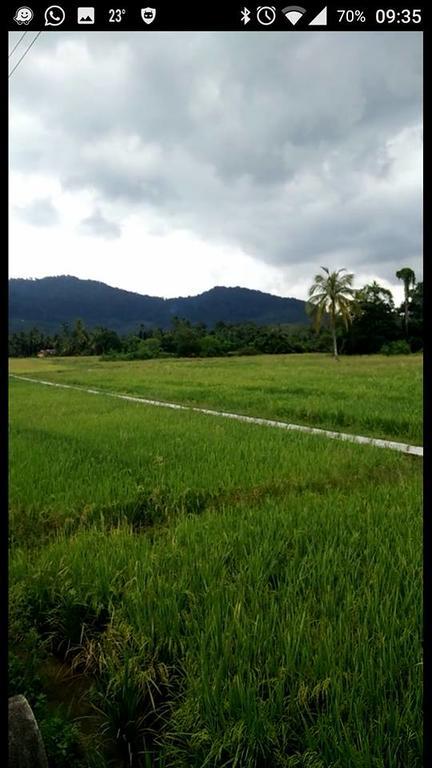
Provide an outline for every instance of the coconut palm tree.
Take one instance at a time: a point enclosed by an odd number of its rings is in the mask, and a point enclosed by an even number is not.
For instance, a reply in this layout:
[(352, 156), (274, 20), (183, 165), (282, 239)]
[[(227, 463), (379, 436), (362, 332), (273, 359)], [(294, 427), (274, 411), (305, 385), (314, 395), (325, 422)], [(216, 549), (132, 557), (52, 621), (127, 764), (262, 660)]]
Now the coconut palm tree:
[(411, 289), (415, 285), (416, 281), (415, 272), (410, 268), (406, 267), (401, 269), (396, 272), (396, 277), (403, 281), (404, 287), (404, 318), (406, 336), (408, 334), (409, 310), (409, 301)]
[(315, 275), (314, 282), (310, 288), (307, 309), (314, 319), (316, 330), (320, 327), (323, 316), (327, 313), (329, 317), (333, 343), (333, 350), (334, 358), (338, 359), (336, 332), (336, 322), (338, 317), (342, 318), (346, 328), (351, 318), (350, 308), (355, 295), (351, 286), (354, 277), (352, 273), (343, 274), (347, 270), (341, 269), (331, 273), (327, 267), (321, 267), (324, 273)]

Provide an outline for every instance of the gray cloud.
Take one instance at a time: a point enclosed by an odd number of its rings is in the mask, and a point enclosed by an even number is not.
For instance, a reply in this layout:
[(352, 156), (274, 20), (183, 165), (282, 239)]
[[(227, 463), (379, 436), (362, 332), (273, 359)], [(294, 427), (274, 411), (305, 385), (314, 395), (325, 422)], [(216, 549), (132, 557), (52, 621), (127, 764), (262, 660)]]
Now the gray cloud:
[(59, 219), (57, 210), (49, 198), (42, 198), (34, 200), (29, 206), (22, 207), (16, 207), (17, 212), (22, 219), (33, 226), (51, 226), (56, 225)]
[(98, 209), (93, 212), (93, 214), (82, 221), (80, 228), (83, 233), (103, 237), (109, 239), (114, 239), (121, 236), (121, 228), (116, 224), (107, 220)]
[[(12, 126), (11, 153), (13, 167), (56, 174), (65, 189), (92, 189), (100, 200), (134, 211), (154, 211), (172, 226), (188, 229), (211, 241), (239, 245), (248, 253), (269, 264), (295, 268), (296, 274), (306, 276), (325, 256), (330, 266), (344, 266), (394, 281), (394, 270), (406, 262), (421, 271), (421, 128), (422, 54), (420, 33), (262, 33), (210, 34), (59, 34), (42, 36), (33, 50), (31, 66), (21, 66), (11, 85)], [(97, 213), (84, 224), (95, 233), (117, 238), (119, 229)]]

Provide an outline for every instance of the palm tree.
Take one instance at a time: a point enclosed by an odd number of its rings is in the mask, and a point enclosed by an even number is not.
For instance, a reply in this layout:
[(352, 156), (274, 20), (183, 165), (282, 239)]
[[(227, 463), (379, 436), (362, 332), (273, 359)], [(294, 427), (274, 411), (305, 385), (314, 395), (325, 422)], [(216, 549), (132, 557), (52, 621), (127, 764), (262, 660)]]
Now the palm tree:
[(403, 281), (404, 287), (404, 313), (405, 330), (406, 336), (408, 333), (408, 319), (409, 301), (411, 289), (415, 285), (416, 281), (415, 272), (410, 268), (406, 267), (401, 269), (396, 272), (396, 277)]
[(309, 290), (308, 311), (315, 320), (315, 329), (319, 329), (324, 313), (329, 315), (333, 344), (334, 359), (338, 359), (338, 355), (336, 335), (336, 319), (341, 316), (346, 328), (351, 318), (350, 309), (354, 296), (354, 292), (351, 286), (354, 277), (353, 273), (341, 274), (347, 271), (343, 268), (331, 273), (327, 267), (320, 267), (326, 275), (316, 274), (312, 285)]

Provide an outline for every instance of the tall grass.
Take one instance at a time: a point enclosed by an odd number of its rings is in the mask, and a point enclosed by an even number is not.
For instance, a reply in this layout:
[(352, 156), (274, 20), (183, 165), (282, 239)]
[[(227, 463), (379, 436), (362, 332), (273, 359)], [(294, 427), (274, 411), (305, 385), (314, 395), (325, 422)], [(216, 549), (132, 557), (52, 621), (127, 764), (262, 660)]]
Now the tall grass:
[(416, 482), (405, 481), (396, 486), (388, 483), (368, 494), (357, 490), (293, 494), (287, 502), (264, 501), (257, 509), (244, 504), (179, 520), (154, 542), (122, 526), (107, 534), (92, 529), (58, 541), (30, 558), (17, 552), (11, 563), (12, 581), (17, 584), (13, 603), (28, 622), (52, 638), (53, 646), (79, 650), (78, 660), (101, 680), (106, 719), (118, 728), (136, 724), (129, 748), (137, 753), (145, 747), (159, 766), (225, 766), (292, 765), (420, 767), (421, 763), (420, 709), (421, 705), (421, 523)]
[[(10, 387), (10, 628), (12, 649), (23, 654), (49, 649), (88, 680), (88, 698), (95, 714), (87, 730), (92, 745), (101, 744), (101, 765), (142, 768), (421, 768), (421, 459), (367, 446), (349, 444), (181, 411), (170, 411), (69, 390), (59, 390), (13, 380)], [(49, 361), (60, 368), (59, 376), (86, 378), (90, 362)], [(130, 366), (130, 383), (117, 381), (119, 388), (134, 387), (149, 368)], [(92, 359), (95, 376), (115, 375)]]

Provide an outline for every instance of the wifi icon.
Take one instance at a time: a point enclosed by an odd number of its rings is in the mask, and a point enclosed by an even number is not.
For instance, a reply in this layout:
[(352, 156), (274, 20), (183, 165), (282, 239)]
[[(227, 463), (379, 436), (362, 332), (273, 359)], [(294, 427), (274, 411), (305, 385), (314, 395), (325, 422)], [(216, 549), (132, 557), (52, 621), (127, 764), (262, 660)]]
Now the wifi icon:
[(282, 12), (290, 23), (295, 26), (302, 17), (306, 11), (306, 9), (302, 7), (298, 6), (288, 6), (284, 8), (283, 7)]

